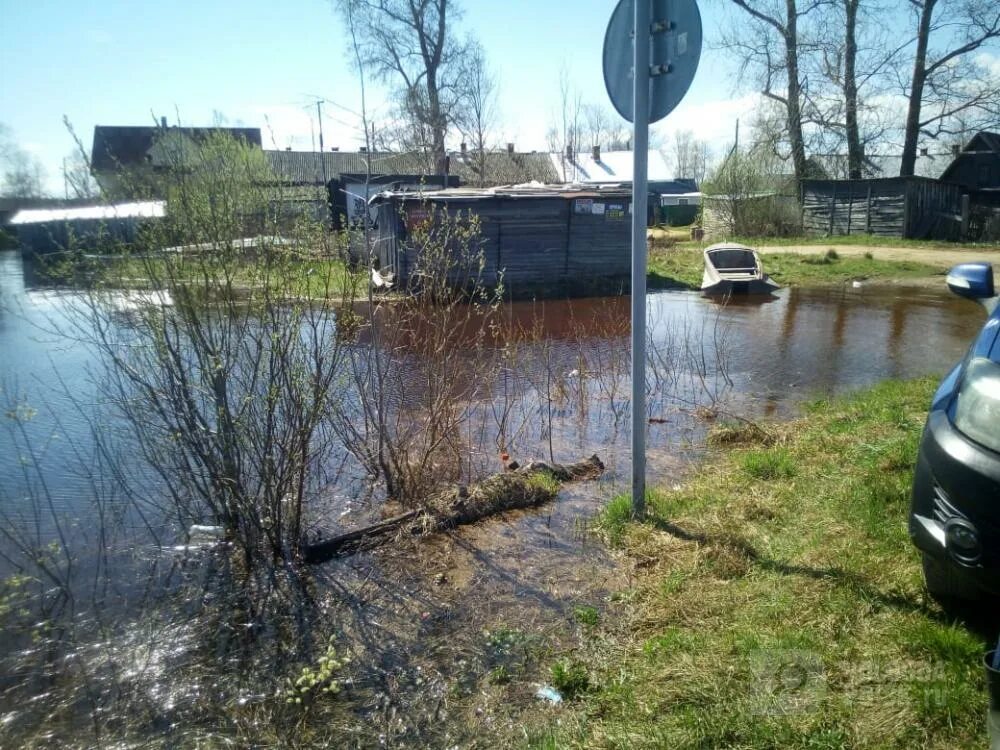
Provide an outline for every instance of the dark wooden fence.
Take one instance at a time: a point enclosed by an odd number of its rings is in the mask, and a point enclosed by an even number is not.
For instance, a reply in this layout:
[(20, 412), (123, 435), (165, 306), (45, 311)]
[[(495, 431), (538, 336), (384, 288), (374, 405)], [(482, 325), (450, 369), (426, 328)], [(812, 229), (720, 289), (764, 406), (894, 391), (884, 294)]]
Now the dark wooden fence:
[[(477, 272), (478, 279), (489, 286), (502, 281), (507, 293), (517, 296), (560, 294), (584, 294), (601, 291), (620, 291), (628, 286), (631, 266), (630, 233), (630, 194), (626, 192), (611, 193), (577, 193), (547, 196), (484, 196), (474, 199), (422, 199), (410, 196), (391, 198), (379, 203), (375, 234), (376, 247), (381, 267), (393, 270), (400, 284), (407, 285), (418, 262), (417, 251), (406, 241), (408, 216), (436, 210), (477, 214), (480, 222), (480, 235), (476, 243), (483, 256), (483, 265)], [(460, 285), (469, 272), (456, 266), (450, 282)]]
[(818, 236), (869, 234), (893, 237), (921, 239), (958, 240), (962, 237), (962, 191), (960, 186), (920, 177), (858, 180), (802, 180), (801, 187), (803, 229), (807, 234)]

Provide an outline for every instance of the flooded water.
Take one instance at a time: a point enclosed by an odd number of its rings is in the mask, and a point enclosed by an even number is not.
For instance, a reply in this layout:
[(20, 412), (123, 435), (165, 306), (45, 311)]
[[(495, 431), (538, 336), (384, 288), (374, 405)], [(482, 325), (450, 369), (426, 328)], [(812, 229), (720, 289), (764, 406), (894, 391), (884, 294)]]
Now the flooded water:
[[(325, 564), (316, 575), (341, 603), (333, 620), (357, 662), (344, 700), (360, 719), (345, 729), (345, 746), (369, 746), (374, 726), (386, 746), (418, 746), (470, 740), (446, 716), (464, 713), (466, 732), (516, 720), (516, 701), (530, 701), (537, 671), (523, 654), (554, 653), (572, 643), (577, 627), (572, 614), (578, 607), (604, 608), (627, 576), (583, 527), (628, 475), (628, 298), (511, 303), (500, 310), (507, 332), (492, 343), (507, 353), (499, 375), (479, 387), (465, 433), (479, 473), (498, 471), (501, 450), (524, 462), (536, 458), (570, 463), (596, 452), (610, 467), (602, 481), (568, 486), (553, 504), (534, 512), (520, 512), (424, 541)], [(700, 451), (701, 439), (713, 418), (791, 415), (802, 400), (846, 391), (886, 379), (944, 373), (964, 352), (983, 319), (981, 308), (938, 289), (866, 286), (784, 290), (771, 298), (732, 300), (725, 305), (690, 292), (661, 292), (649, 296), (649, 484), (674, 484)], [(94, 465), (81, 461), (95, 428), (114, 429), (91, 374), (97, 364), (86, 344), (64, 333), (73, 295), (33, 285), (18, 254), (0, 252), (0, 377), (5, 411), (21, 403), (36, 411), (23, 432), (0, 430), (3, 516), (14, 519), (32, 484), (43, 480), (52, 503), (45, 509), (81, 531), (93, 526)], [(336, 488), (311, 514), (316, 529), (325, 533), (379, 516), (378, 504), (356, 497), (355, 484)], [(500, 667), (523, 677), (502, 690), (486, 678)], [(516, 648), (506, 641), (544, 632), (543, 642)], [(33, 476), (23, 468), (33, 461), (45, 469)], [(497, 403), (511, 407), (498, 417)]]
[[(964, 351), (983, 319), (980, 308), (941, 289), (861, 286), (781, 290), (775, 297), (731, 300), (725, 305), (692, 292), (662, 292), (649, 295), (648, 310), (651, 345), (669, 344), (672, 351), (690, 348), (696, 339), (699, 350), (685, 353), (685, 360), (703, 360), (704, 378), (714, 381), (697, 387), (736, 403), (746, 415), (789, 413), (800, 400), (854, 389), (884, 379), (943, 373)], [(92, 429), (85, 406), (101, 408), (93, 382), (94, 355), (74, 334), (64, 315), (73, 294), (25, 284), (26, 270), (18, 253), (0, 252), (0, 387), (7, 402), (21, 399), (37, 413), (31, 422), (32, 438), (44, 448), (49, 482), (60, 510), (70, 509), (80, 489), (72, 472), (74, 450)], [(628, 382), (585, 388), (568, 376), (589, 377), (580, 365), (582, 356), (614, 370), (616, 377), (627, 373), (628, 297), (517, 303), (508, 304), (501, 313), (508, 326), (531, 333), (532, 343), (524, 349), (519, 387), (538, 386), (541, 357), (554, 373), (561, 391), (553, 411), (553, 430), (561, 444), (561, 460), (576, 460), (591, 452), (619, 454), (626, 444)], [(650, 448), (667, 447), (694, 426), (676, 415), (652, 413), (664, 406), (664, 382), (650, 383), (651, 417), (675, 422), (651, 425)], [(0, 476), (17, 475), (21, 458), (15, 450), (0, 450)], [(575, 404), (571, 396), (582, 392), (613, 403)], [(723, 347), (725, 384), (718, 378), (718, 346)]]

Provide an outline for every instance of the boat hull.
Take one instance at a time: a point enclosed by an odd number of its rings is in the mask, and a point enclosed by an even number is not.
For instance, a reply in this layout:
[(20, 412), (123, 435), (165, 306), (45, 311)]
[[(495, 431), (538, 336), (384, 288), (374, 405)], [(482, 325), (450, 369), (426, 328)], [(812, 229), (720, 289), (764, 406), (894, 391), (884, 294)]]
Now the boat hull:
[(701, 291), (707, 295), (771, 295), (781, 287), (768, 277), (758, 279), (746, 280), (733, 280), (721, 279), (708, 284), (703, 284)]

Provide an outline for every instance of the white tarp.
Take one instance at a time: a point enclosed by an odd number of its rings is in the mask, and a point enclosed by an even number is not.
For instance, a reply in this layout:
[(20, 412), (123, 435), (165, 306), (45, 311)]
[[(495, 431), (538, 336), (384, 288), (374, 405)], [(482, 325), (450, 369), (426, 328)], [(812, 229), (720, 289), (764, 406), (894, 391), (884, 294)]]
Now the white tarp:
[(57, 221), (122, 219), (135, 218), (162, 218), (165, 214), (165, 201), (148, 201), (110, 205), (80, 206), (57, 208), (35, 209), (20, 209), (11, 219), (9, 223), (13, 225), (21, 225)]

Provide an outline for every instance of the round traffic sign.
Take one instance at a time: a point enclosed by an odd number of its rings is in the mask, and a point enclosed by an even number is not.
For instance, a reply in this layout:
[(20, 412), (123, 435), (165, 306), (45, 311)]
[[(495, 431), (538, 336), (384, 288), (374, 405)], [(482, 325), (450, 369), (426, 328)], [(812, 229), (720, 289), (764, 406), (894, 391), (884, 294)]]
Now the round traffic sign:
[[(671, 112), (683, 98), (692, 82), (699, 63), (702, 44), (702, 27), (700, 14), (696, 0), (639, 0), (651, 3), (650, 63), (650, 122), (656, 122)], [(606, 88), (616, 111), (629, 122), (633, 121), (633, 54), (634, 0), (620, 0), (613, 13), (606, 32), (603, 53), (603, 68)]]

